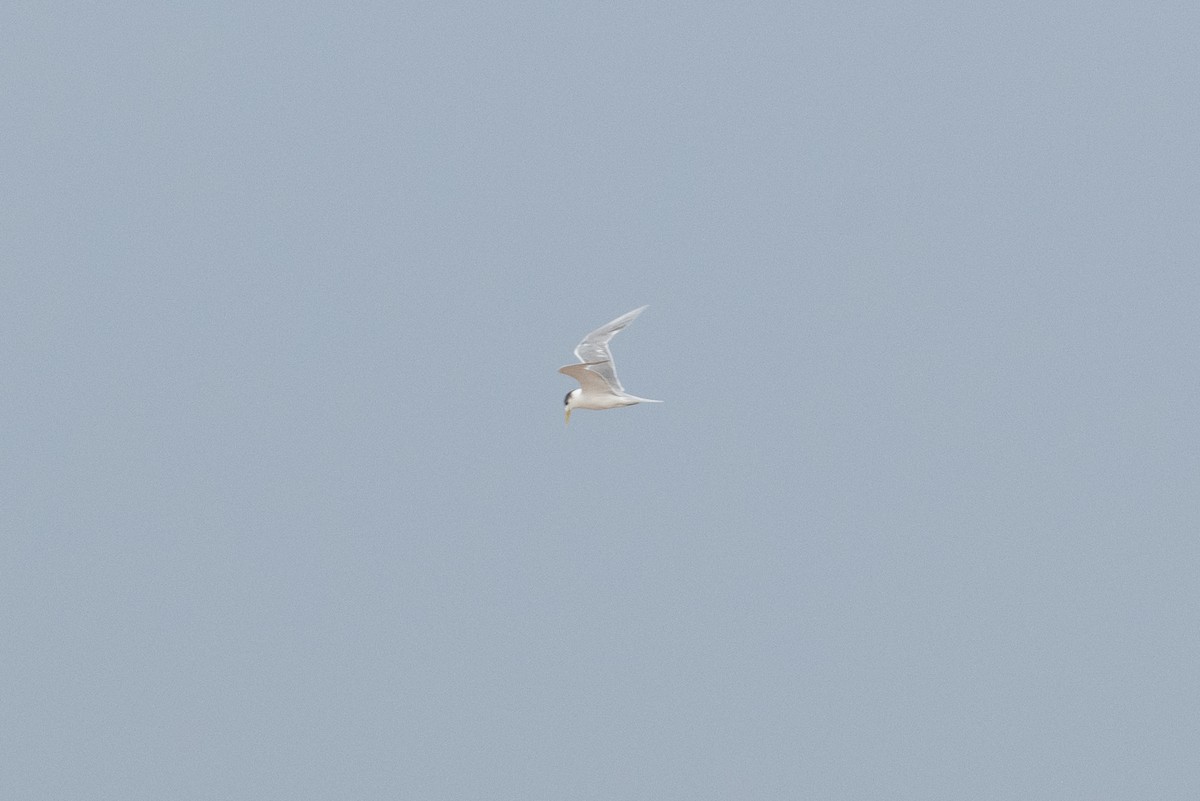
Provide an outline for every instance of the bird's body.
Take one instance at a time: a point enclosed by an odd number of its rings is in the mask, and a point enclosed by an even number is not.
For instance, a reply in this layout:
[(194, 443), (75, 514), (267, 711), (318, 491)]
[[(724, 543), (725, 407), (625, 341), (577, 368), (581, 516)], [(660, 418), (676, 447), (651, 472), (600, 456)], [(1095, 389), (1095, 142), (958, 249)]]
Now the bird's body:
[(574, 408), (603, 410), (633, 405), (640, 403), (657, 403), (662, 401), (641, 398), (627, 393), (618, 380), (608, 343), (612, 337), (635, 319), (647, 307), (643, 306), (620, 317), (588, 334), (574, 350), (581, 363), (564, 366), (558, 371), (579, 381), (581, 386), (568, 393), (564, 400), (566, 422)]

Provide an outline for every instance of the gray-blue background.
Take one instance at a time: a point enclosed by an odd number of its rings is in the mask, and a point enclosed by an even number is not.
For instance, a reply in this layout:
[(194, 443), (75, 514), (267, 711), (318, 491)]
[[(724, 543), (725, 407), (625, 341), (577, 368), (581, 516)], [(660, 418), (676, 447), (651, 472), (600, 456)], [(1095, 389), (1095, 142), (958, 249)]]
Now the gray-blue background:
[[(0, 356), (0, 797), (17, 799), (1192, 799), (1200, 797), (1200, 471), (1198, 410), (1200, 199), (1200, 15), (1189, 3), (555, 3), (299, 4), (9, 3), (1, 13)], [(584, 332), (647, 302), (652, 307), (613, 344), (626, 386), (665, 404), (561, 418), (561, 396), (574, 384), (556, 372)]]

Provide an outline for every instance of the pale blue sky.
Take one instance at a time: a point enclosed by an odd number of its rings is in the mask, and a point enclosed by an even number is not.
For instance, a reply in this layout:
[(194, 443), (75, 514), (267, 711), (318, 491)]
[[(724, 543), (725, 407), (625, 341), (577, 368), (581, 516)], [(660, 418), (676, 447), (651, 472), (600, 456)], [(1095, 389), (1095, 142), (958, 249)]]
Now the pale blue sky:
[[(50, 799), (680, 799), (1195, 799), (1200, 793), (1200, 380), (1200, 157), (1200, 13), (1185, 3), (662, 4), (596, 2), (373, 4), (9, 4), (2, 12), (0, 388), (0, 797)], [(613, 345), (627, 387), (665, 404), (576, 414), (564, 429), (561, 398), (574, 383), (555, 372), (585, 332), (643, 303), (651, 306)]]

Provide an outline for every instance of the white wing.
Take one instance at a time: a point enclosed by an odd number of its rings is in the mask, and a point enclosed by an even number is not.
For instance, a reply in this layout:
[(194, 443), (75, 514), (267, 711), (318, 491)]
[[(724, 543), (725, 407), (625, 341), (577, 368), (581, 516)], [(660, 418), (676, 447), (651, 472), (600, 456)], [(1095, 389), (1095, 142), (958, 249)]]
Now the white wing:
[[(610, 350), (608, 344), (615, 334), (627, 327), (647, 306), (643, 306), (625, 314), (586, 335), (574, 351), (576, 356), (582, 362), (588, 365), (588, 369), (602, 377), (611, 390), (621, 393), (625, 392), (617, 377)], [(580, 378), (572, 373), (567, 374)]]
[(613, 388), (608, 382), (606, 377), (602, 374), (593, 371), (597, 364), (580, 363), (561, 367), (559, 372), (576, 379), (580, 384), (585, 393), (595, 395), (613, 394)]

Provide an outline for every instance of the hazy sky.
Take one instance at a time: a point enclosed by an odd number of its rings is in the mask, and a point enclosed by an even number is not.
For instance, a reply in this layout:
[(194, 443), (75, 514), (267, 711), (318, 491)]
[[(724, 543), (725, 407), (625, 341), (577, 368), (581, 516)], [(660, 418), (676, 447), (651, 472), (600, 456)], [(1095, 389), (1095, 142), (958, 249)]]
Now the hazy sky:
[[(0, 367), (0, 797), (16, 799), (469, 800), (990, 799), (1194, 799), (1200, 796), (1200, 54), (1200, 12), (1187, 2), (851, 3), (818, 3), (140, 3), (8, 3), (0, 13)], [(643, 303), (651, 307), (612, 343), (627, 388), (665, 404), (561, 417), (569, 379), (555, 372), (585, 332)]]

